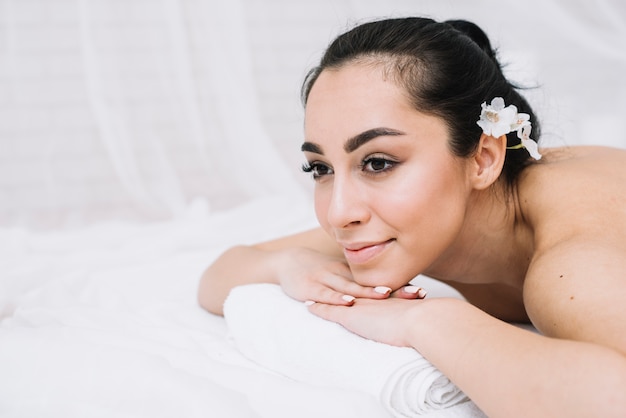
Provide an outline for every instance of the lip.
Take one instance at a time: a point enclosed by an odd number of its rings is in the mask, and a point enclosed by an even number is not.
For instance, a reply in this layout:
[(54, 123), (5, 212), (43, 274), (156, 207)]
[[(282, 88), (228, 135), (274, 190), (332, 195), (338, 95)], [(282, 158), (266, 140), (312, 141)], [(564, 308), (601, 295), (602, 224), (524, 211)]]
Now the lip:
[(390, 239), (382, 242), (379, 242), (345, 243), (341, 244), (344, 249), (344, 255), (348, 263), (353, 264), (365, 264), (380, 254), (395, 240)]

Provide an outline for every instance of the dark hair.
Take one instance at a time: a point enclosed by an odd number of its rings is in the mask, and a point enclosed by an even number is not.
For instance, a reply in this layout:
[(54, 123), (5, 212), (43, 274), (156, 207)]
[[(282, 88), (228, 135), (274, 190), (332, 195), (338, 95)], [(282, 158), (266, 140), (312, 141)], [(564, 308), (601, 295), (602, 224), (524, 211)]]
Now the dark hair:
[[(477, 124), (483, 102), (490, 103), (494, 97), (502, 97), (507, 105), (514, 104), (520, 112), (529, 114), (533, 125), (533, 139), (538, 140), (540, 132), (537, 118), (527, 101), (516, 90), (520, 88), (512, 84), (503, 75), (502, 68), (486, 34), (476, 24), (463, 20), (452, 20), (440, 22), (425, 18), (411, 17), (375, 21), (362, 24), (336, 38), (327, 49), (318, 66), (309, 71), (302, 87), (301, 98), (305, 106), (311, 89), (322, 71), (326, 69), (336, 69), (351, 62), (360, 61), (384, 65), (385, 69), (408, 94), (417, 110), (444, 118), (449, 127), (451, 136), (450, 144), (453, 154), (466, 158), (475, 152), (482, 130)], [(507, 151), (503, 172), (507, 185), (512, 185), (520, 172), (533, 161), (525, 149)], [(508, 146), (518, 145), (520, 141), (515, 131), (507, 135)]]

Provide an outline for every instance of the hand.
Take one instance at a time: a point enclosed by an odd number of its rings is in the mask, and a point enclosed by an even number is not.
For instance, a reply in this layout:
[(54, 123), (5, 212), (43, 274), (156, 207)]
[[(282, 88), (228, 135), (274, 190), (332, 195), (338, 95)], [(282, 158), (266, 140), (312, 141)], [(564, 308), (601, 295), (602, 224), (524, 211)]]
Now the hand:
[(365, 338), (396, 346), (410, 346), (410, 328), (419, 326), (413, 314), (421, 305), (429, 302), (402, 299), (394, 297), (383, 300), (363, 299), (356, 299), (352, 306), (340, 306), (321, 303), (316, 303), (308, 307), (310, 312), (324, 319), (338, 323), (347, 329)]
[[(390, 296), (392, 289), (383, 286), (373, 287), (359, 285), (354, 280), (349, 267), (344, 259), (323, 254), (316, 251), (304, 248), (293, 248), (281, 252), (280, 265), (278, 277), (281, 286), (286, 293), (293, 298), (304, 302), (308, 301), (334, 305), (348, 306), (354, 303), (355, 298), (384, 299)], [(423, 297), (418, 288), (408, 285), (409, 292), (401, 290), (394, 292), (394, 296), (412, 299)]]

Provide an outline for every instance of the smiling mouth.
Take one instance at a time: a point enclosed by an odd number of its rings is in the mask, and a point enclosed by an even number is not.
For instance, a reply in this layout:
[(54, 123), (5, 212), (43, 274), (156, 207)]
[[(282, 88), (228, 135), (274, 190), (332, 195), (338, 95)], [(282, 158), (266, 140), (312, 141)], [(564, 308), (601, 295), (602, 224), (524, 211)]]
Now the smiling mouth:
[(395, 239), (391, 239), (386, 241), (374, 244), (363, 245), (363, 246), (352, 248), (344, 248), (344, 255), (349, 264), (364, 264), (370, 261), (374, 258), (381, 254)]

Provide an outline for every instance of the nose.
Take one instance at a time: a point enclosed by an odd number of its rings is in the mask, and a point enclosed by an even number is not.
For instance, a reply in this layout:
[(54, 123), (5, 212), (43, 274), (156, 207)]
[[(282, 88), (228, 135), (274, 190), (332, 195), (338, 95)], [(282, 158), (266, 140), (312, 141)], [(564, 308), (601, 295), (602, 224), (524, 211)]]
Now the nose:
[(327, 216), (328, 224), (334, 228), (339, 229), (366, 223), (370, 219), (370, 214), (365, 195), (358, 187), (350, 176), (341, 176), (335, 175), (332, 191), (328, 207)]

